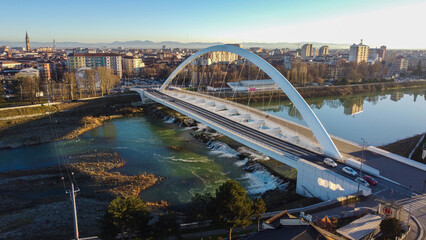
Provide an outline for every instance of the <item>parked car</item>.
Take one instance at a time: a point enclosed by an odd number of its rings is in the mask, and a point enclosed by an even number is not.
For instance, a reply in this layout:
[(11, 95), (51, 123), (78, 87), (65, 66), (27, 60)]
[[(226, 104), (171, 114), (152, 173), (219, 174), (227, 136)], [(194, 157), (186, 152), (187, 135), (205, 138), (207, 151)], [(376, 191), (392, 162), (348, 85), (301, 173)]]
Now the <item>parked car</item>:
[(366, 175), (362, 178), (366, 181), (371, 185), (374, 186), (378, 184), (377, 179), (376, 181), (373, 177)]
[(358, 182), (363, 185), (367, 187), (369, 186), (369, 183), (365, 180), (362, 178), (358, 177), (354, 180), (357, 182)]
[(337, 165), (337, 163), (333, 160), (330, 158), (325, 158), (323, 162), (325, 162), (323, 163), (331, 167), (336, 167)]
[(345, 167), (343, 167), (342, 170), (344, 172), (347, 174), (354, 176), (358, 175), (357, 174), (353, 169), (347, 166)]

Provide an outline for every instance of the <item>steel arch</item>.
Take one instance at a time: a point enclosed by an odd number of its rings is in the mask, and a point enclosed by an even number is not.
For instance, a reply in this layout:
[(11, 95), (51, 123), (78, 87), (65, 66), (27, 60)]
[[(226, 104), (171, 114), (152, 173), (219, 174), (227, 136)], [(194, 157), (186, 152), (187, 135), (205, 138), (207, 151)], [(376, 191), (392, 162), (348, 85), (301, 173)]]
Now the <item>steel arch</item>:
[(217, 51), (230, 52), (238, 55), (252, 62), (265, 72), (271, 79), (275, 81), (282, 90), (296, 107), (306, 122), (321, 146), (325, 155), (338, 159), (343, 159), (340, 153), (327, 132), (324, 127), (310, 107), (298, 92), (286, 78), (277, 70), (273, 66), (263, 59), (255, 54), (247, 50), (231, 45), (216, 45), (201, 50), (191, 56), (178, 66), (167, 79), (160, 88), (162, 92), (167, 86), (181, 70), (194, 60), (204, 54)]

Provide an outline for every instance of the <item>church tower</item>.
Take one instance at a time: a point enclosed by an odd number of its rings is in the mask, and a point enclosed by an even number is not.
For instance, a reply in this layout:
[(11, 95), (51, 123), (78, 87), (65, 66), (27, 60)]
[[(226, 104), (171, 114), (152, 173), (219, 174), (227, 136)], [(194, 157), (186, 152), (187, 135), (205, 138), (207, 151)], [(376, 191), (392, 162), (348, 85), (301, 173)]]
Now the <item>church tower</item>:
[(30, 42), (28, 34), (28, 32), (26, 32), (26, 49), (28, 53), (31, 49), (30, 48)]

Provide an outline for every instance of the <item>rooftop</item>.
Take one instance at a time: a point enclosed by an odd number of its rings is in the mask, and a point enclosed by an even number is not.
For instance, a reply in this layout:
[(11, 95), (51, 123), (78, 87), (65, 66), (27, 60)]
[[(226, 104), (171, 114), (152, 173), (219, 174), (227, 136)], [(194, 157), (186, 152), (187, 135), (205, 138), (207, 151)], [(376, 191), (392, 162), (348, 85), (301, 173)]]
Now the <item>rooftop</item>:
[(121, 56), (120, 54), (112, 53), (71, 53), (67, 56), (82, 56), (93, 57), (100, 56), (98, 57), (107, 56)]
[(379, 226), (383, 218), (377, 215), (369, 214), (366, 215), (352, 222), (345, 226), (338, 229), (337, 228), (337, 233), (338, 233), (345, 237), (349, 239), (357, 240), (362, 238), (368, 234), (376, 230)]

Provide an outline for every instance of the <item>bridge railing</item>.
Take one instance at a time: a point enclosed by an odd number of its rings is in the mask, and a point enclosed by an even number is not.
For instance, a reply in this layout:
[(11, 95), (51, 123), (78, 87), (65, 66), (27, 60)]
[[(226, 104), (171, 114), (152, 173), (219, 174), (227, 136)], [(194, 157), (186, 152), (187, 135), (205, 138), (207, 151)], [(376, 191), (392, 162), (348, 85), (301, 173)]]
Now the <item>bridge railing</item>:
[[(304, 126), (294, 122), (288, 120), (284, 120), (278, 117), (263, 112), (257, 109), (238, 103), (225, 99), (220, 98), (191, 91), (185, 90), (178, 88), (172, 88), (187, 94), (194, 95), (207, 99), (211, 100), (220, 101), (225, 103), (231, 106), (235, 106), (237, 108), (244, 110), (248, 113), (253, 113), (259, 116), (266, 122), (272, 123), (271, 125), (278, 125), (291, 132), (295, 133), (294, 135), (304, 139), (303, 143), (304, 142), (311, 142), (311, 144), (301, 144), (299, 140), (299, 143), (292, 141), (295, 145), (298, 145), (302, 147), (309, 148), (314, 151), (322, 154), (323, 152), (321, 147), (310, 129)], [(301, 128), (305, 131), (307, 131), (312, 134), (312, 138), (306, 134), (300, 133), (288, 127), (284, 127), (283, 124), (287, 124), (294, 125), (299, 128)], [(172, 92), (174, 91), (166, 90), (163, 92)]]

